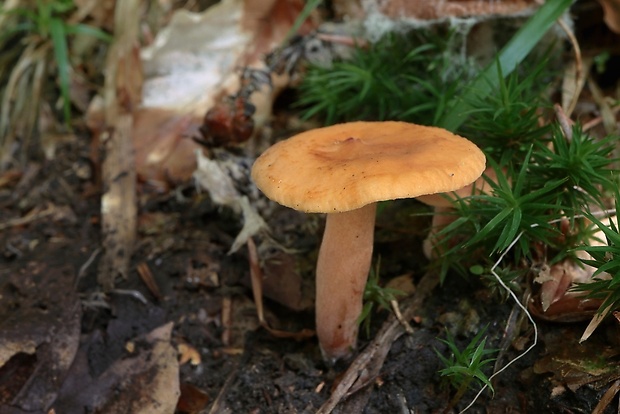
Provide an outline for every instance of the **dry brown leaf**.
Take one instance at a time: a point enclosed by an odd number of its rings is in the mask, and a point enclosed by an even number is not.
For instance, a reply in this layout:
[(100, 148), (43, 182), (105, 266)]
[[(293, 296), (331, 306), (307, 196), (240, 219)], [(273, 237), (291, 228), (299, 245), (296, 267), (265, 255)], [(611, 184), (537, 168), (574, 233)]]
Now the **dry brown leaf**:
[(566, 64), (563, 75), (562, 84), (562, 107), (569, 116), (571, 115), (577, 103), (586, 81), (589, 70), (592, 63), (592, 59), (588, 58), (582, 60), (581, 71), (578, 71), (578, 67), (577, 62), (573, 60)]
[[(589, 338), (594, 331), (611, 310), (610, 308), (598, 311), (603, 301), (599, 299), (586, 299), (583, 292), (568, 291), (571, 285), (591, 282), (596, 269), (586, 264), (580, 263), (575, 263), (574, 259), (567, 259), (542, 270), (534, 282), (541, 283), (539, 299), (531, 302), (529, 308), (536, 317), (546, 320), (570, 322), (586, 320), (592, 318), (580, 340), (582, 342)], [(598, 230), (589, 238), (588, 245), (593, 246), (606, 246), (606, 238), (603, 230)], [(582, 260), (591, 260), (592, 258), (586, 251), (578, 250), (575, 255)], [(600, 219), (609, 226), (612, 221), (617, 225), (617, 216)], [(602, 272), (596, 276), (604, 279), (610, 277), (609, 273)]]
[(191, 384), (187, 383), (181, 383), (181, 395), (177, 407), (177, 412), (191, 414), (195, 414), (203, 412), (210, 400), (209, 396), (206, 392)]
[(71, 16), (70, 22), (80, 22), (89, 16), (92, 20), (91, 25), (110, 31), (114, 30), (114, 11), (117, 0), (74, 0), (74, 3), (77, 9), (73, 16)]
[(574, 346), (574, 340), (562, 330), (545, 333), (546, 352), (544, 356), (536, 361), (532, 367), (535, 374), (550, 374), (551, 385), (564, 385), (574, 392), (581, 387), (588, 384), (597, 389), (609, 382), (617, 379), (620, 375), (620, 367), (617, 363), (618, 350), (601, 341), (593, 342), (587, 346)]
[(252, 290), (258, 318), (260, 325), (276, 338), (289, 338), (297, 340), (303, 340), (311, 337), (315, 335), (315, 332), (309, 329), (303, 329), (298, 332), (293, 332), (285, 331), (273, 328), (270, 326), (265, 317), (265, 313), (263, 305), (263, 276), (259, 261), (257, 249), (255, 244), (251, 238), (248, 238), (247, 244), (249, 256), (250, 274), (252, 286)]
[(277, 250), (267, 257), (261, 257), (263, 276), (263, 292), (266, 297), (279, 303), (294, 311), (300, 311), (309, 309), (313, 307), (313, 297), (305, 291), (304, 279), (299, 271), (299, 266), (295, 255), (281, 250)]
[(196, 167), (194, 154), (201, 147), (190, 138), (192, 128), (196, 128), (195, 121), (190, 114), (184, 115), (172, 110), (153, 108), (149, 109), (143, 108), (134, 112), (134, 122), (133, 126), (136, 169), (139, 178), (154, 188), (164, 190), (171, 185), (190, 180)]
[(146, 262), (143, 261), (138, 264), (137, 269), (138, 273), (140, 277), (151, 293), (156, 299), (161, 300), (163, 297), (156, 281), (154, 278), (149, 266)]
[(438, 21), (459, 18), (474, 18), (478, 20), (482, 20), (494, 17), (521, 16), (533, 13), (539, 6), (539, 0), (443, 0), (389, 0), (377, 2), (358, 0), (333, 0), (333, 6), (338, 18), (361, 20), (372, 38), (378, 38), (383, 34), (396, 28), (404, 26), (413, 27)]
[(387, 282), (385, 287), (390, 289), (394, 289), (400, 291), (406, 296), (412, 295), (415, 291), (415, 285), (413, 281), (413, 273), (407, 273), (402, 275), (394, 277)]
[(197, 188), (208, 192), (212, 200), (216, 205), (227, 206), (237, 213), (241, 214), (243, 218), (243, 227), (233, 242), (228, 254), (234, 253), (247, 242), (248, 238), (267, 230), (267, 225), (251, 203), (246, 195), (242, 195), (236, 188), (236, 179), (240, 178), (245, 180), (249, 173), (243, 169), (243, 165), (249, 165), (246, 158), (234, 158), (226, 157), (210, 159), (203, 155), (201, 151), (197, 151), (197, 168), (193, 175)]
[[(166, 414), (174, 412), (180, 394), (179, 373), (179, 365), (177, 359), (177, 349), (170, 343), (173, 323), (169, 323), (133, 340), (136, 344), (140, 344), (131, 355), (117, 359), (101, 374), (94, 376), (89, 368), (89, 344), (80, 348), (71, 373), (63, 387), (63, 391), (54, 405), (55, 411), (60, 413), (79, 412), (139, 413), (144, 414)], [(98, 340), (94, 334), (90, 340), (93, 344)]]
[[(299, 0), (267, 0), (261, 1), (225, 0), (201, 13), (193, 13), (183, 10), (175, 12), (168, 26), (159, 33), (153, 44), (143, 49), (141, 54), (145, 77), (142, 106), (136, 114), (134, 128), (137, 168), (140, 177), (162, 189), (188, 180), (196, 166), (195, 159), (188, 155), (198, 148), (190, 137), (195, 137), (206, 113), (218, 103), (224, 109), (211, 116), (225, 120), (231, 115), (227, 105), (220, 102), (240, 88), (241, 67), (263, 67), (262, 59), (281, 43), (304, 4)], [(247, 133), (242, 133), (245, 139), (261, 128), (270, 115), (272, 103), (278, 90), (269, 90), (268, 99), (254, 98), (255, 111)], [(225, 128), (223, 135), (229, 135), (230, 131)]]
[(0, 308), (0, 368), (11, 363), (17, 372), (28, 372), (27, 376), (12, 376), (0, 378), (1, 401), (7, 405), (0, 404), (0, 412), (11, 412), (9, 406), (30, 412), (46, 412), (56, 398), (66, 375), (78, 349), (80, 334), (81, 309), (77, 295), (73, 288), (75, 273), (70, 267), (50, 267), (45, 263), (32, 262), (23, 272), (9, 277), (4, 286)]

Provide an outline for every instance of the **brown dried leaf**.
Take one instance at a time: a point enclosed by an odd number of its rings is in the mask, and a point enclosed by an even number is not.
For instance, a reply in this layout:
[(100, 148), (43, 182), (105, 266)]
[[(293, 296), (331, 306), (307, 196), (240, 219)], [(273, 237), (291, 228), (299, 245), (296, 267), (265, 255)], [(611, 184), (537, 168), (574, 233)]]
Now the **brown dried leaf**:
[(620, 375), (620, 366), (616, 361), (618, 350), (602, 341), (594, 341), (587, 346), (576, 346), (565, 330), (545, 333), (546, 354), (535, 363), (533, 369), (536, 374), (551, 374), (551, 384), (562, 384), (567, 386), (570, 390), (574, 391), (586, 384), (591, 384), (596, 388), (609, 381), (617, 379)]
[[(78, 348), (80, 331), (81, 309), (77, 295), (73, 288), (75, 273), (70, 267), (48, 267), (43, 263), (32, 263), (24, 272), (10, 277), (0, 288), (0, 368), (12, 366), (11, 371), (25, 373), (22, 377), (0, 375), (0, 387), (2, 398), (0, 402), (0, 412), (7, 412), (8, 405), (30, 412), (45, 412), (55, 400), (67, 371), (72, 363)], [(7, 395), (7, 391), (13, 392)]]
[(333, 0), (334, 7), (341, 15), (356, 18), (366, 18), (372, 14), (381, 14), (393, 20), (438, 20), (457, 17), (485, 17), (518, 15), (532, 11), (539, 6), (539, 2), (535, 0), (445, 0), (441, 1), (431, 0), (389, 0), (377, 3), (373, 2), (364, 2), (360, 0)]
[(178, 412), (190, 414), (195, 414), (203, 412), (210, 400), (210, 398), (208, 394), (199, 388), (189, 383), (181, 383), (181, 395), (176, 408)]
[[(168, 323), (143, 336), (133, 339), (134, 344), (139, 344), (131, 355), (118, 359), (101, 374), (95, 377), (91, 375), (88, 361), (89, 353), (88, 343), (80, 349), (72, 370), (72, 374), (66, 382), (59, 398), (53, 406), (57, 413), (74, 412), (98, 412), (121, 413), (166, 414), (174, 412), (180, 394), (179, 375), (179, 368), (176, 349), (170, 342), (173, 323)], [(94, 337), (90, 339), (94, 344), (98, 338)]]
[(151, 293), (156, 299), (161, 300), (163, 297), (156, 281), (154, 278), (149, 266), (146, 262), (143, 261), (138, 264), (137, 269), (138, 273), (140, 277)]
[(189, 181), (196, 167), (195, 152), (201, 147), (190, 138), (192, 128), (196, 129), (196, 121), (188, 114), (181, 114), (173, 110), (153, 108), (135, 110), (134, 115), (133, 133), (136, 164), (136, 171), (141, 180), (146, 182), (150, 185), (164, 190), (171, 184)]
[[(272, 103), (283, 85), (257, 92), (249, 98), (247, 103), (253, 106), (253, 112), (245, 117), (245, 101), (240, 102), (241, 110), (227, 101), (241, 88), (240, 69), (247, 66), (264, 68), (263, 58), (281, 43), (303, 6), (302, 0), (269, 0), (259, 1), (225, 0), (201, 13), (192, 13), (179, 9), (173, 16), (169, 25), (160, 32), (152, 45), (143, 49), (141, 53), (145, 76), (143, 109), (136, 116), (134, 131), (137, 153), (137, 169), (140, 177), (148, 181), (153, 180), (163, 189), (190, 178), (188, 172), (196, 168), (195, 158), (187, 155), (198, 147), (190, 138), (197, 135), (206, 113), (213, 109), (208, 118), (213, 121), (211, 127), (217, 129), (217, 139), (226, 142), (247, 140), (262, 127), (271, 114)], [(301, 28), (307, 32), (310, 24)]]
[(92, 21), (91, 25), (110, 31), (114, 30), (114, 11), (116, 0), (74, 0), (77, 10), (71, 18), (71, 22), (83, 21), (86, 17), (90, 17)]
[(607, 308), (603, 309), (598, 308), (596, 314), (592, 318), (590, 322), (584, 331), (579, 341), (580, 343), (586, 341), (592, 334), (600, 324), (609, 314), (613, 309), (613, 305), (609, 305)]
[(304, 281), (298, 269), (298, 265), (295, 255), (279, 250), (268, 257), (263, 258), (263, 291), (265, 296), (281, 304), (294, 311), (300, 311), (310, 309), (313, 305), (313, 298), (308, 295), (304, 295)]
[(303, 329), (298, 332), (290, 332), (272, 328), (266, 320), (263, 304), (263, 274), (259, 262), (257, 248), (251, 237), (247, 239), (249, 257), (250, 273), (252, 286), (252, 290), (258, 318), (260, 325), (277, 338), (291, 338), (297, 340), (303, 340), (314, 336), (314, 331), (307, 329)]

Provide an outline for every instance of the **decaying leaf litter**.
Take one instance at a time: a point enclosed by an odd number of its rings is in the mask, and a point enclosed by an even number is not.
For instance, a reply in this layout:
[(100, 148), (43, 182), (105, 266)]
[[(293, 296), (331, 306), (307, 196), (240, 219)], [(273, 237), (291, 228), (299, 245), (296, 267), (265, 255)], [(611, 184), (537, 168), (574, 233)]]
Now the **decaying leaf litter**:
[[(350, 16), (345, 26), (323, 8), (311, 13), (294, 38), (286, 38), (304, 4), (296, 1), (246, 2), (228, 0), (214, 5), (195, 5), (197, 14), (163, 1), (158, 7), (140, 2), (77, 2), (72, 22), (90, 23), (114, 35), (99, 63), (106, 75), (100, 89), (76, 81), (93, 69), (85, 58), (72, 66), (73, 131), (63, 126), (52, 86), (30, 96), (24, 76), (16, 73), (2, 110), (4, 123), (1, 192), (3, 267), (0, 274), (2, 320), (1, 412), (77, 412), (85, 409), (102, 412), (268, 412), (444, 412), (454, 392), (437, 374), (443, 368), (435, 352), (448, 352), (439, 339), (447, 327), (463, 345), (486, 325), (490, 347), (502, 349), (494, 367), (497, 372), (532, 344), (535, 333), (539, 333), (538, 345), (493, 380), (494, 395), (485, 392), (469, 411), (613, 412), (618, 403), (617, 323), (604, 323), (585, 344), (576, 347), (585, 325), (555, 323), (584, 316), (569, 295), (539, 311), (535, 332), (512, 301), (499, 302), (484, 286), (449, 277), (440, 288), (437, 274), (426, 269), (421, 247), (431, 220), (416, 202), (391, 204), (379, 215), (375, 255), (381, 255), (381, 280), (403, 276), (415, 285), (395, 308), (410, 325), (409, 333), (386, 309), (372, 314), (370, 337), (361, 336), (358, 357), (332, 367), (324, 363), (311, 332), (313, 328), (313, 272), (322, 218), (298, 214), (267, 202), (250, 183), (249, 171), (255, 156), (273, 142), (321, 124), (302, 120), (290, 102), (309, 62), (322, 65), (350, 55), (352, 45), (361, 45), (408, 23), (406, 7), (390, 1), (382, 10), (354, 1), (333, 1), (333, 12)], [(617, 106), (591, 76), (595, 63), (584, 42), (580, 59), (568, 52), (562, 108), (595, 107), (594, 115), (581, 119), (590, 129), (617, 128)], [(499, 13), (530, 15), (537, 6), (532, 2), (485, 2), (497, 7), (458, 27), (471, 30), (493, 24)], [(416, 7), (431, 14), (416, 19), (469, 15), (458, 2), (444, 2), (445, 8)], [(613, 1), (601, 2), (607, 25), (614, 30)], [(572, 8), (577, 15), (601, 7), (595, 2), (580, 2)], [(32, 96), (39, 110), (23, 115), (24, 104)], [(479, 38), (480, 56), (497, 46)], [(463, 410), (475, 394), (474, 389), (456, 406)], [(27, 72), (36, 77), (41, 64)], [(8, 7), (24, 6), (18, 1), (10, 1)], [(510, 18), (516, 29), (522, 20)]]

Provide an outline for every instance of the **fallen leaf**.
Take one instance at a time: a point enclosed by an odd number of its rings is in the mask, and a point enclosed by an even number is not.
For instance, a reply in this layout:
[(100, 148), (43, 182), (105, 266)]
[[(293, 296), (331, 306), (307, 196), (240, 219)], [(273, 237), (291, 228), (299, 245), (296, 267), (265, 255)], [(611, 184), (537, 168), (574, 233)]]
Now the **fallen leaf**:
[(226, 157), (210, 159), (203, 155), (201, 151), (197, 151), (197, 168), (193, 175), (197, 186), (199, 190), (206, 190), (215, 204), (232, 208), (235, 212), (243, 216), (243, 227), (235, 239), (228, 253), (233, 253), (246, 243), (249, 238), (267, 229), (267, 225), (251, 203), (246, 195), (242, 195), (237, 188), (237, 181), (246, 181), (250, 174), (246, 169), (252, 163), (245, 157), (230, 158), (233, 156), (225, 152), (220, 153)]
[(460, 18), (474, 18), (480, 20), (500, 16), (506, 17), (515, 16), (521, 16), (533, 13), (540, 4), (538, 0), (446, 0), (439, 1), (433, 0), (389, 0), (378, 2), (371, 2), (359, 0), (333, 0), (333, 6), (340, 18), (356, 19), (363, 22), (373, 38), (377, 38), (387, 31), (392, 31), (397, 27), (407, 26), (414, 27), (429, 22)]
[(311, 309), (314, 306), (313, 297), (308, 294), (304, 295), (305, 291), (304, 280), (299, 271), (299, 266), (295, 255), (281, 250), (276, 250), (267, 257), (260, 257), (263, 264), (263, 292), (266, 297), (279, 303), (294, 311), (299, 311)]
[(0, 368), (28, 375), (0, 376), (0, 389), (12, 391), (11, 395), (2, 394), (2, 400), (5, 405), (0, 404), (0, 412), (6, 412), (8, 405), (29, 412), (46, 412), (58, 395), (61, 385), (78, 349), (80, 331), (81, 309), (77, 295), (73, 288), (75, 274), (71, 267), (47, 267), (45, 263), (32, 263), (22, 274), (14, 274), (0, 286)]
[(170, 342), (173, 323), (168, 323), (146, 334), (132, 339), (136, 346), (133, 353), (118, 359), (99, 375), (93, 376), (89, 361), (89, 348), (102, 339), (98, 330), (80, 349), (67, 379), (53, 408), (59, 413), (84, 412), (167, 414), (174, 412), (180, 394), (179, 375), (179, 368), (176, 349)]
[(254, 301), (260, 326), (267, 330), (272, 336), (279, 338), (291, 338), (297, 340), (304, 340), (315, 335), (315, 332), (309, 329), (303, 329), (298, 332), (291, 332), (273, 328), (269, 324), (265, 316), (265, 309), (263, 305), (263, 274), (259, 263), (258, 252), (255, 244), (250, 237), (247, 243), (248, 248), (250, 273)]
[(199, 388), (189, 383), (181, 383), (181, 395), (176, 408), (178, 412), (183, 413), (191, 414), (203, 412), (210, 400), (209, 395)]
[(586, 346), (574, 346), (575, 342), (571, 341), (564, 330), (545, 333), (546, 354), (534, 363), (533, 369), (536, 374), (551, 374), (552, 385), (565, 385), (574, 392), (584, 385), (591, 384), (598, 388), (610, 381), (620, 378), (620, 366), (617, 361), (618, 350), (611, 347), (603, 341), (595, 341)]
[[(200, 13), (194, 13), (180, 9), (174, 13), (167, 27), (161, 30), (152, 44), (142, 49), (141, 58), (145, 76), (141, 107), (136, 110), (133, 136), (139, 177), (163, 190), (189, 179), (197, 164), (191, 155), (197, 148), (197, 144), (190, 138), (198, 136), (206, 114), (213, 110), (207, 117), (216, 121), (211, 127), (221, 129), (217, 138), (226, 142), (237, 134), (245, 140), (259, 131), (271, 114), (271, 107), (276, 95), (283, 87), (268, 88), (267, 92), (248, 96), (247, 102), (253, 109), (246, 119), (245, 98), (239, 101), (242, 106), (238, 114), (244, 122), (236, 122), (237, 113), (230, 108), (228, 97), (237, 93), (242, 84), (243, 68), (265, 68), (263, 58), (282, 42), (304, 4), (301, 0), (264, 0), (260, 1), (224, 0)], [(307, 22), (300, 31), (307, 33), (313, 25)]]

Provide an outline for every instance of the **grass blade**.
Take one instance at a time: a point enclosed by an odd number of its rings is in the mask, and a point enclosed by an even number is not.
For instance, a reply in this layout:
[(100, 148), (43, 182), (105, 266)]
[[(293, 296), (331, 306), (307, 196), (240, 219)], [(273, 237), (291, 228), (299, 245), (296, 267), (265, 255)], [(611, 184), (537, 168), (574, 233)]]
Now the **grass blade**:
[(69, 124), (71, 116), (70, 111), (70, 98), (69, 94), (70, 84), (70, 66), (65, 26), (62, 20), (53, 17), (50, 22), (50, 31), (58, 73), (59, 84), (63, 102), (63, 112), (66, 123)]
[(439, 122), (439, 126), (452, 131), (457, 130), (466, 119), (468, 111), (472, 108), (470, 103), (487, 95), (494, 88), (499, 87), (498, 63), (501, 68), (504, 77), (508, 76), (516, 67), (533, 49), (558, 18), (569, 8), (574, 0), (547, 0), (537, 11), (517, 32), (498, 54), (497, 59), (488, 65), (467, 88), (466, 96), (457, 97), (454, 105)]

